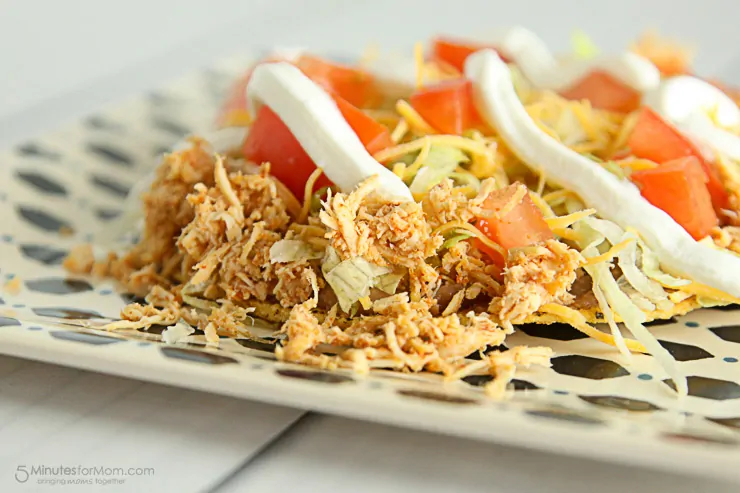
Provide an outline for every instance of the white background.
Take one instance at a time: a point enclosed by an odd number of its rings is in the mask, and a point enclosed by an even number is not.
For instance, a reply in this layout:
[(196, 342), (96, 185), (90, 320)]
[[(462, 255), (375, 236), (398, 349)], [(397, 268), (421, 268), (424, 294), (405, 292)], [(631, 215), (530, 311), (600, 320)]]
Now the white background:
[(587, 0), (477, 0), (455, 1), (414, 0), (374, 0), (369, 2), (330, 0), (0, 0), (0, 145), (58, 125), (64, 121), (147, 88), (154, 87), (223, 56), (275, 45), (299, 45), (338, 52), (359, 52), (372, 41), (384, 48), (410, 52), (412, 43), (439, 32), (482, 37), (498, 28), (522, 23), (536, 31), (556, 49), (566, 49), (571, 28), (585, 28), (601, 47), (617, 50), (647, 27), (658, 27), (663, 33), (692, 41), (703, 53), (696, 66), (704, 74), (718, 74), (734, 57), (740, 36), (736, 18), (740, 7), (735, 0), (707, 0), (691, 2), (652, 0), (591, 1)]
[[(696, 67), (705, 75), (736, 75), (734, 82), (740, 82), (740, 65), (731, 64), (740, 45), (740, 1), (712, 0), (691, 3), (667, 0), (578, 1), (574, 0), (396, 1), (127, 0), (0, 0), (0, 147), (7, 146), (133, 94), (163, 85), (173, 78), (209, 64), (218, 57), (276, 45), (300, 45), (326, 51), (358, 53), (371, 41), (388, 50), (409, 51), (413, 42), (439, 32), (479, 36), (508, 25), (523, 24), (535, 30), (557, 49), (566, 49), (571, 28), (584, 28), (603, 49), (617, 50), (646, 27), (658, 27), (663, 33), (693, 41), (702, 53)], [(9, 491), (20, 486), (9, 479), (19, 460), (18, 450), (32, 450), (32, 436), (49, 461), (68, 458), (104, 460), (113, 464), (127, 463), (143, 455), (160, 473), (148, 482), (139, 482), (136, 489), (158, 491), (203, 491), (219, 483), (218, 491), (492, 491), (614, 492), (621, 491), (737, 491), (737, 487), (647, 471), (565, 458), (316, 415), (300, 422), (252, 463), (249, 458), (296, 419), (298, 412), (279, 408), (5, 358), (0, 359), (0, 490)]]

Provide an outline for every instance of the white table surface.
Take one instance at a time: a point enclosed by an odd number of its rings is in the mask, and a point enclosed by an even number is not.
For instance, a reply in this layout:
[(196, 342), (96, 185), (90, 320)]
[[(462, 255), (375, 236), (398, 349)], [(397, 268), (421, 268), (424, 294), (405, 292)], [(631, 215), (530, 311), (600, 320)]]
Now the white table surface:
[[(632, 468), (563, 457), (326, 416), (5, 357), (0, 357), (0, 491), (56, 491), (61, 485), (39, 485), (33, 476), (23, 484), (14, 479), (19, 466), (47, 465), (155, 468), (152, 475), (127, 478), (122, 485), (63, 486), (66, 491), (358, 491), (420, 491), (617, 492), (738, 491), (738, 486)], [(356, 52), (373, 40), (385, 49), (406, 49), (432, 32), (483, 34), (497, 26), (524, 24), (534, 29), (556, 48), (566, 49), (570, 28), (585, 27), (604, 49), (617, 49), (646, 27), (657, 26), (665, 33), (693, 40), (703, 53), (696, 66), (702, 73), (732, 76), (740, 82), (740, 64), (732, 65), (740, 37), (737, 22), (740, 4), (733, 0), (707, 0), (685, 4), (669, 0), (608, 2), (567, 0), (434, 2), (430, 0), (355, 2), (336, 0), (315, 1), (221, 0), (96, 0), (0, 0), (0, 147), (11, 145), (143, 90), (154, 88), (223, 56), (276, 44), (308, 46), (320, 50)]]

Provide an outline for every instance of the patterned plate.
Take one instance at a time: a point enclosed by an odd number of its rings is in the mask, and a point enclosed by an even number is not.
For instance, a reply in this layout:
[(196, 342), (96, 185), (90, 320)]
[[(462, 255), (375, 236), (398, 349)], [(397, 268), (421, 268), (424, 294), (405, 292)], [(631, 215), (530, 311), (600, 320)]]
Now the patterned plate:
[(105, 332), (95, 328), (114, 318), (131, 296), (118, 292), (114, 283), (68, 277), (59, 265), (67, 250), (117, 215), (129, 187), (153, 165), (162, 152), (186, 133), (207, 128), (230, 80), (245, 66), (244, 61), (233, 60), (177, 84), (18, 147), (0, 156), (0, 279), (5, 287), (0, 293), (0, 352), (81, 368), (463, 436), (573, 454), (740, 480), (740, 312), (737, 307), (699, 311), (683, 318), (651, 324), (651, 328), (689, 376), (690, 396), (679, 401), (668, 386), (664, 372), (650, 357), (635, 354), (629, 361), (615, 350), (590, 339), (566, 325), (522, 327), (509, 341), (514, 344), (549, 344), (556, 352), (552, 369), (534, 369), (518, 373), (512, 398), (499, 403), (485, 398), (479, 388), (490, 377), (473, 375), (460, 382), (444, 383), (438, 375), (416, 376), (379, 371), (365, 378), (346, 373), (329, 373), (274, 361), (271, 344), (223, 338), (218, 348), (206, 347), (202, 333), (170, 346), (160, 341), (161, 326), (148, 332)]

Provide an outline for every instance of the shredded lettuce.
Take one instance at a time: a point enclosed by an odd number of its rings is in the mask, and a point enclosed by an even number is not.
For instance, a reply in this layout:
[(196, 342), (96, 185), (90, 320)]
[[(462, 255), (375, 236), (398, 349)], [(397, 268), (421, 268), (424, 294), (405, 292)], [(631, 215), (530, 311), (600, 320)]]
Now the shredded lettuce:
[(370, 294), (370, 288), (377, 287), (384, 291), (396, 288), (401, 278), (384, 277), (393, 274), (389, 268), (375, 265), (360, 257), (355, 257), (341, 262), (334, 248), (329, 248), (322, 264), (322, 270), (325, 279), (334, 291), (341, 309), (346, 313), (350, 313), (356, 302)]
[(167, 327), (161, 334), (162, 340), (167, 344), (174, 344), (181, 341), (190, 335), (194, 333), (195, 329), (185, 322), (185, 321), (181, 319), (175, 324)]
[(414, 177), (409, 187), (410, 191), (415, 194), (422, 194), (427, 192), (433, 187), (452, 174), (460, 164), (468, 162), (470, 159), (463, 151), (456, 147), (438, 145), (431, 147), (428, 155), (421, 167)]
[(181, 294), (184, 304), (197, 308), (209, 313), (214, 309), (218, 308), (219, 306), (217, 303), (188, 294), (183, 290), (182, 294)]
[[(584, 269), (592, 279), (592, 290), (599, 306), (603, 313), (614, 339), (616, 347), (626, 358), (631, 359), (631, 354), (617, 325), (614, 314), (604, 293), (601, 287), (602, 280), (605, 275), (611, 277), (611, 273), (607, 264), (602, 263), (591, 266), (584, 266)], [(605, 243), (606, 239), (605, 235), (601, 232), (589, 227), (585, 223), (577, 223), (572, 227), (578, 234), (579, 238), (578, 243), (582, 248), (582, 254), (587, 258), (600, 255), (599, 246)], [(567, 205), (569, 212), (573, 213), (577, 207), (572, 200)]]
[(456, 172), (449, 173), (449, 177), (453, 179), (458, 185), (469, 186), (476, 191), (480, 190), (481, 182), (476, 176), (469, 172)]
[(559, 113), (557, 120), (551, 123), (552, 128), (559, 137), (564, 145), (571, 146), (579, 143), (585, 141), (588, 137), (585, 130), (577, 117), (571, 108), (566, 106), (563, 111)]
[[(601, 305), (604, 300), (614, 313), (618, 315), (637, 340), (643, 344), (649, 353), (653, 355), (674, 382), (679, 395), (687, 395), (687, 381), (685, 376), (679, 368), (675, 359), (658, 341), (644, 325), (646, 321), (646, 315), (621, 289), (611, 273), (608, 263), (600, 263), (592, 266), (584, 266), (585, 271), (593, 278), (594, 293)], [(583, 248), (583, 255), (588, 258), (597, 254), (596, 243), (601, 235), (612, 244), (618, 243), (625, 233), (619, 226), (609, 221), (589, 217), (572, 226), (585, 237), (589, 236), (588, 229), (598, 234), (590, 236), (596, 239), (587, 244), (578, 244)], [(616, 324), (609, 323), (619, 350), (627, 349), (623, 339)], [(571, 213), (576, 211), (580, 204), (573, 200), (568, 200), (565, 205)], [(606, 317), (608, 312), (604, 311)]]
[(333, 247), (330, 246), (326, 249), (324, 257), (321, 263), (322, 272), (326, 277), (326, 274), (337, 266), (341, 261), (340, 257), (336, 251)]
[(385, 274), (378, 277), (376, 283), (374, 287), (387, 294), (391, 295), (395, 294), (399, 284), (404, 275), (392, 272), (391, 273)]
[(726, 305), (727, 303), (713, 299), (702, 296), (697, 296), (696, 299), (700, 306), (704, 308), (709, 308)]
[(656, 254), (649, 249), (642, 239), (638, 238), (638, 244), (642, 253), (641, 264), (642, 270), (649, 278), (654, 280), (664, 286), (676, 289), (677, 288), (690, 284), (690, 280), (678, 278), (670, 275), (661, 270), (659, 264), (659, 260)]
[(517, 95), (522, 102), (526, 104), (526, 103), (533, 92), (533, 87), (529, 80), (524, 75), (517, 65), (510, 63), (508, 67), (510, 71), (513, 85)]
[(675, 383), (679, 395), (687, 395), (687, 381), (685, 376), (679, 368), (675, 359), (657, 340), (644, 325), (646, 321), (645, 313), (622, 291), (610, 272), (607, 264), (603, 263), (588, 267), (587, 271), (592, 276), (594, 285), (599, 287), (612, 310), (620, 316), (626, 326), (638, 341), (642, 343), (648, 351), (661, 365)]
[(313, 193), (311, 197), (310, 213), (316, 213), (321, 210), (323, 206), (321, 201), (328, 191), (329, 187), (325, 186), (320, 188)]
[(619, 288), (613, 277), (609, 274), (601, 277), (598, 282), (610, 305), (622, 319), (625, 325), (632, 333), (656, 359), (666, 371), (670, 378), (674, 381), (679, 395), (687, 395), (687, 381), (685, 376), (678, 366), (676, 361), (673, 357), (657, 340), (644, 325), (646, 321), (645, 315)]
[(628, 178), (630, 174), (629, 170), (621, 167), (616, 162), (612, 161), (606, 161), (591, 153), (580, 153), (585, 157), (586, 157), (599, 164), (605, 169), (614, 175), (623, 180)]
[(442, 250), (451, 248), (458, 243), (467, 239), (474, 236), (474, 234), (463, 230), (458, 230), (456, 234), (446, 239), (441, 246)]
[(619, 287), (632, 301), (640, 309), (645, 312), (651, 312), (656, 309), (656, 305), (654, 304), (644, 296), (639, 293), (629, 282), (624, 276), (622, 276), (616, 280)]
[(652, 279), (638, 267), (637, 246), (639, 240), (638, 236), (630, 232), (624, 232), (621, 227), (609, 221), (590, 217), (584, 220), (588, 226), (604, 235), (609, 242), (614, 245), (626, 240), (634, 241), (617, 254), (617, 258), (619, 267), (630, 286), (640, 295), (660, 309), (669, 309), (673, 305), (668, 299), (668, 295), (659, 283)]
[(281, 263), (307, 259), (306, 260), (320, 259), (324, 257), (324, 252), (318, 250), (314, 248), (309, 244), (301, 240), (280, 240), (272, 245), (270, 249), (270, 259), (271, 263)]
[(597, 56), (600, 52), (600, 50), (586, 33), (580, 29), (572, 30), (571, 37), (571, 46), (576, 58), (583, 60), (587, 60)]

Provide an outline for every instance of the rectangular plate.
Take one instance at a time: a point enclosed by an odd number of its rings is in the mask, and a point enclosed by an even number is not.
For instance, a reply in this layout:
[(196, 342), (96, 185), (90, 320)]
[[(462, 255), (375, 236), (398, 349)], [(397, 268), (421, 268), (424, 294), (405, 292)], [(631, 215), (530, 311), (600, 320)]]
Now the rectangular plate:
[[(223, 338), (218, 348), (206, 348), (203, 336), (196, 334), (174, 345), (165, 345), (155, 332), (106, 332), (99, 329), (107, 320), (116, 319), (120, 309), (129, 299), (109, 281), (69, 278), (59, 264), (66, 252), (116, 215), (131, 184), (157, 164), (158, 157), (186, 133), (209, 128), (218, 105), (232, 79), (247, 65), (244, 61), (234, 60), (189, 77), (164, 91), (150, 94), (18, 147), (0, 156), (0, 278), (6, 286), (0, 294), (0, 353), (169, 384), (473, 438), (740, 481), (740, 307), (705, 310), (665, 323), (653, 323), (651, 329), (674, 355), (689, 378), (690, 396), (680, 401), (664, 382), (666, 374), (648, 355), (626, 357), (564, 325), (524, 327), (506, 341), (515, 344), (547, 344), (556, 351), (552, 369), (520, 370), (510, 399), (501, 403), (487, 399), (479, 388), (487, 377), (475, 376), (460, 382), (445, 382), (437, 375), (414, 375), (380, 371), (365, 377), (339, 372), (330, 373), (274, 361), (271, 345)], [(59, 228), (72, 228), (73, 235), (59, 236)]]

